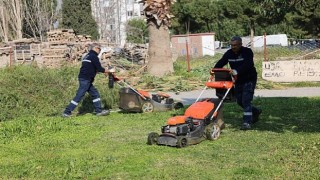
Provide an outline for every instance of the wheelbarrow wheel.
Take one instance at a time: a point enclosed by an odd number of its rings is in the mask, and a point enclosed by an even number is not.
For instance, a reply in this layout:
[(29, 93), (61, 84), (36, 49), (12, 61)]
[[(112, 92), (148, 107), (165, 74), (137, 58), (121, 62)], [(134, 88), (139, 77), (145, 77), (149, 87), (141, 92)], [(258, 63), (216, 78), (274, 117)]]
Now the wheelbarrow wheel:
[(187, 138), (183, 136), (179, 136), (178, 138), (177, 136), (177, 147), (180, 148), (186, 147), (188, 142), (187, 143)]
[(154, 132), (150, 132), (152, 133), (149, 133), (148, 137), (147, 142), (148, 145), (152, 145), (156, 144), (159, 136), (159, 134)]
[(144, 113), (153, 112), (154, 111), (154, 107), (152, 103), (150, 102), (145, 102), (142, 104), (141, 111)]
[(206, 130), (206, 135), (207, 139), (212, 140), (217, 140), (219, 137), (221, 132), (220, 128), (218, 124), (214, 124), (210, 126), (211, 125), (209, 125)]

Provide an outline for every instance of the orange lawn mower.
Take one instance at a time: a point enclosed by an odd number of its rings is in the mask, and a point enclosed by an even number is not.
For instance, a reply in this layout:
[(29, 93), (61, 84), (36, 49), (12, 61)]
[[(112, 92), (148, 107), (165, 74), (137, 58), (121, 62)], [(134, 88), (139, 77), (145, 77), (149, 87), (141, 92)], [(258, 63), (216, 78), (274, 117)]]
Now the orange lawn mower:
[[(222, 113), (223, 103), (225, 99), (234, 97), (233, 91), (234, 83), (234, 78), (231, 74), (231, 70), (222, 68), (213, 68), (210, 73), (211, 75), (209, 81), (205, 83), (205, 87), (195, 102), (188, 107), (184, 113), (184, 115), (176, 116), (172, 117), (167, 120), (167, 124), (161, 127), (161, 134), (154, 132), (148, 133), (147, 144), (152, 145), (156, 144), (181, 148), (186, 146), (191, 145), (197, 144), (206, 139), (211, 140), (215, 140), (219, 138), (221, 131), (224, 127), (223, 117)], [(199, 99), (203, 93), (207, 88), (213, 88), (217, 90), (224, 90), (224, 95), (220, 96), (222, 91), (216, 91), (217, 98), (213, 98)]]
[(109, 88), (113, 88), (114, 81), (115, 82), (117, 82), (120, 87), (119, 94), (120, 98), (119, 103), (119, 109), (124, 112), (139, 112), (143, 113), (156, 112), (166, 111), (170, 110), (183, 108), (183, 104), (182, 103), (177, 101), (172, 98), (168, 94), (160, 92), (156, 93), (150, 93), (146, 91), (142, 90), (139, 90), (135, 89), (123, 80), (117, 77), (116, 77), (115, 73), (109, 73)]

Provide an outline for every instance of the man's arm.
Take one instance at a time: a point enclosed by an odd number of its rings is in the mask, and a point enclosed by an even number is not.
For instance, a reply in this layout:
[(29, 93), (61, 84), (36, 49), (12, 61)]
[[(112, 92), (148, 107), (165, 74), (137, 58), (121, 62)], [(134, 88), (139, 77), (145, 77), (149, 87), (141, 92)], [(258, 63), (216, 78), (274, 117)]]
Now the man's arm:
[(225, 66), (228, 62), (228, 59), (226, 55), (228, 53), (226, 52), (219, 61), (215, 64), (214, 68), (221, 68)]
[(106, 71), (106, 69), (102, 67), (98, 57), (93, 56), (92, 58), (93, 58), (92, 62), (97, 72), (105, 73)]
[(242, 53), (244, 59), (244, 63), (238, 68), (237, 69), (237, 73), (241, 75), (242, 74), (244, 74), (251, 70), (252, 67), (254, 67), (253, 58), (253, 53), (251, 49), (246, 50), (243, 54)]

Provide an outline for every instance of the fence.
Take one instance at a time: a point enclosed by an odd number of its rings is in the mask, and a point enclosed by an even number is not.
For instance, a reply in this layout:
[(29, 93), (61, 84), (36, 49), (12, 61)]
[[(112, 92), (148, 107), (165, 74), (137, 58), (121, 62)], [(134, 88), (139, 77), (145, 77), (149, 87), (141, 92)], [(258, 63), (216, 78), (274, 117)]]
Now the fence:
[[(253, 42), (249, 39), (246, 43), (243, 37), (243, 45), (251, 48), (254, 52), (254, 59), (262, 61), (262, 78), (268, 80), (277, 82), (320, 81), (320, 39), (288, 39), (286, 35), (274, 36), (273, 38), (269, 38), (266, 35), (255, 38)], [(210, 47), (204, 47), (199, 42), (185, 41), (185, 49), (180, 49), (179, 56), (185, 56), (186, 62), (186, 66), (188, 73), (192, 68), (190, 65), (190, 58), (198, 58), (212, 60), (213, 56), (202, 56), (198, 52), (197, 48), (200, 47), (203, 49)], [(228, 42), (222, 42), (214, 45), (219, 48), (209, 49), (214, 51), (214, 57), (218, 54), (224, 54), (229, 48)], [(177, 51), (174, 48), (173, 51)]]
[[(262, 36), (254, 41), (260, 41), (260, 43), (253, 42), (243, 42), (244, 46), (250, 47), (255, 43), (260, 45), (251, 47), (255, 53), (255, 59), (261, 59), (261, 57), (264, 61), (283, 60), (288, 60), (311, 59), (320, 59), (320, 39), (285, 39), (286, 43), (281, 44), (277, 43), (272, 44), (267, 40), (266, 36)], [(229, 48), (229, 42), (222, 42), (216, 43), (214, 47), (207, 47), (202, 45), (201, 42), (184, 41), (184, 48), (178, 50), (173, 46), (173, 51), (176, 55), (185, 57), (187, 61), (191, 58), (198, 58), (203, 56), (207, 54), (202, 54), (203, 50), (212, 51), (214, 55), (218, 54), (222, 54), (226, 52)], [(211, 58), (210, 56), (206, 58)]]

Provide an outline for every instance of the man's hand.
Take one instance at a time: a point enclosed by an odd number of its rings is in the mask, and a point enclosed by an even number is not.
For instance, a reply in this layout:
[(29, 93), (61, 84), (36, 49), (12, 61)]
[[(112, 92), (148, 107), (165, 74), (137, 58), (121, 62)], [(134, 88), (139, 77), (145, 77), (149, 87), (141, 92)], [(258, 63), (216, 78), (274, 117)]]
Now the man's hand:
[(230, 71), (230, 75), (231, 73), (234, 77), (235, 76), (238, 74), (237, 70), (233, 69)]
[(116, 71), (114, 67), (106, 69), (105, 70), (104, 74), (107, 75), (110, 73), (115, 73)]
[(114, 67), (109, 69), (108, 70), (109, 73), (113, 73), (116, 72)]
[(214, 70), (212, 68), (209, 73), (210, 73), (211, 76), (215, 75), (214, 74)]

